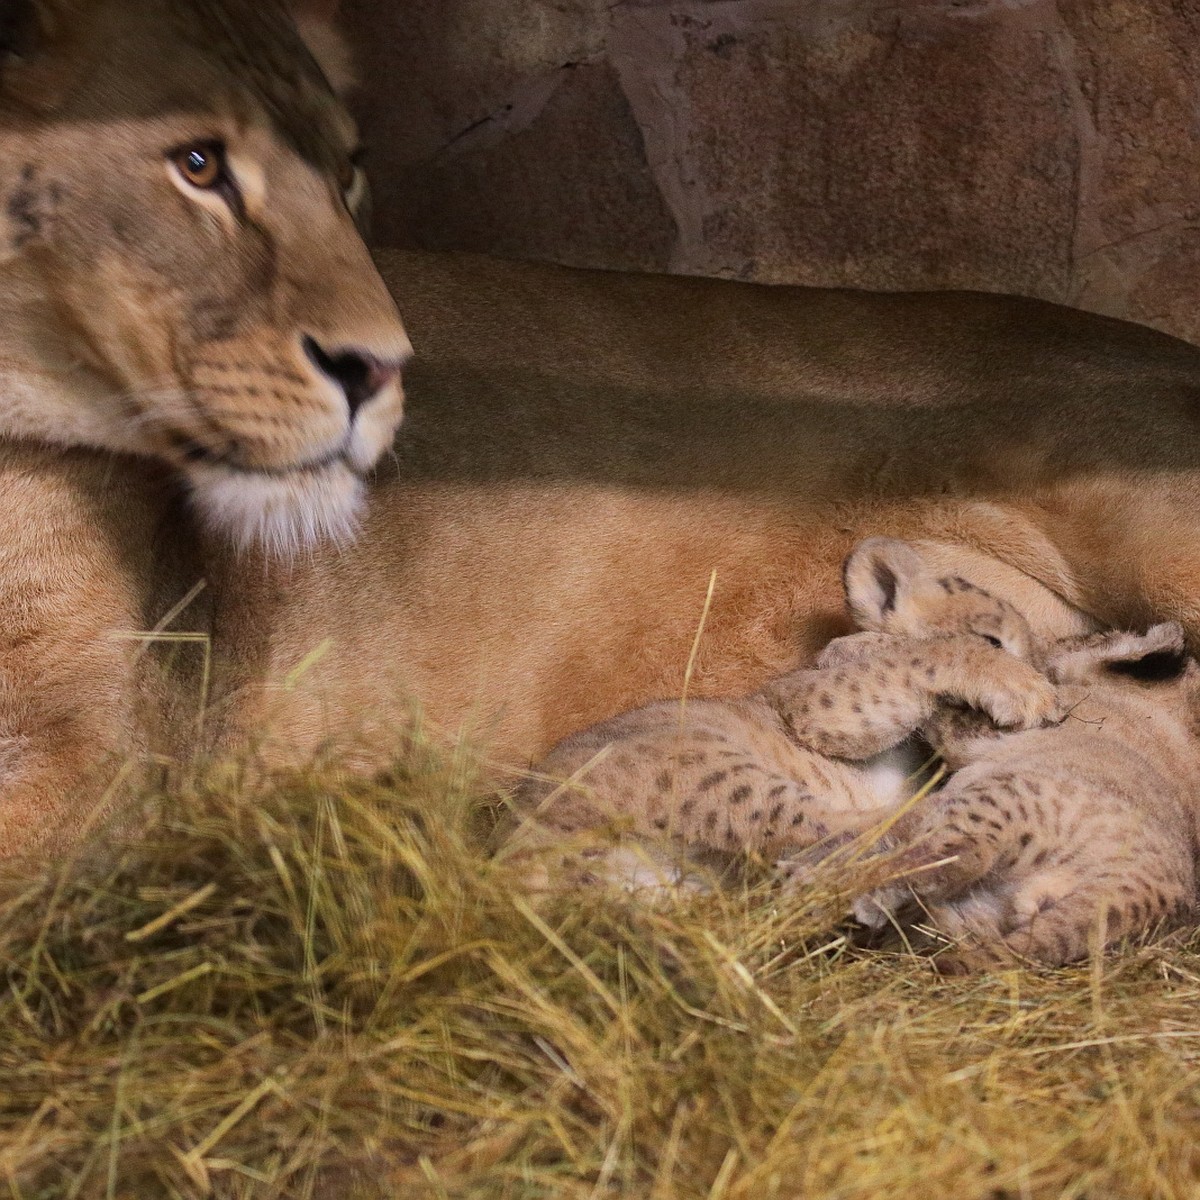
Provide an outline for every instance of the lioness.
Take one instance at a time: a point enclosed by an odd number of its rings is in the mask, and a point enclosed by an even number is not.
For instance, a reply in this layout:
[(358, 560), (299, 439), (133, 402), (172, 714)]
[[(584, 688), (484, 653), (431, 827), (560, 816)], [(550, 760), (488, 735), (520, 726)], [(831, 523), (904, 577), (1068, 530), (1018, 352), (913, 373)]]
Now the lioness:
[[(1015, 604), (1045, 637), (1081, 632), (1092, 617), (1122, 625), (1175, 616), (1200, 635), (1197, 427), (1200, 350), (1148, 330), (1039, 303), (977, 295), (877, 296), (563, 270), (451, 256), (385, 255), (382, 268), (419, 353), (406, 372), (408, 415), (391, 457), (386, 453), (401, 411), (397, 375), (410, 343), (351, 220), (360, 193), (353, 125), (280, 5), (269, 0), (5, 0), (0, 15), (0, 421), (0, 737), (0, 852), (47, 851), (117, 792), (117, 765), (258, 741), (269, 762), (353, 741), (354, 762), (369, 769), (391, 751), (414, 696), (434, 727), (473, 730), (500, 763), (521, 766), (573, 729), (679, 689), (701, 623), (691, 694), (746, 692), (809, 657), (843, 626), (838, 565), (862, 535), (915, 538), (936, 569), (964, 576)], [(205, 644), (160, 640), (170, 631), (204, 634)]]

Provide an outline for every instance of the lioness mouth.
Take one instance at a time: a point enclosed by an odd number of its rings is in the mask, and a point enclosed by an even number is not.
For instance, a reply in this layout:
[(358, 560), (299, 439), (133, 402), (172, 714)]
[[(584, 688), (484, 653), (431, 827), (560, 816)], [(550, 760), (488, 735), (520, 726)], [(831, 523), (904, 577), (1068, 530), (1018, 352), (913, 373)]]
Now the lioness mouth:
[(234, 454), (207, 447), (189, 438), (178, 438), (178, 443), (185, 463), (222, 467), (235, 474), (273, 478), (285, 478), (308, 474), (318, 474), (340, 464), (356, 477), (361, 479), (365, 476), (349, 459), (346, 445), (342, 445), (317, 458), (283, 466), (264, 466), (244, 463)]

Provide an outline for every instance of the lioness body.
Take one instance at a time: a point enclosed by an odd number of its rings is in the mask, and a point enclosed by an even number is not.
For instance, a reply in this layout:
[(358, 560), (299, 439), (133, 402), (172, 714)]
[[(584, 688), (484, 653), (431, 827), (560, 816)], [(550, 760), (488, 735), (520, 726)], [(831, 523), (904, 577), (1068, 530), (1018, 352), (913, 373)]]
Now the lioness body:
[[(33, 512), (65, 490), (110, 517), (99, 548), (111, 570), (102, 587), (71, 572), (49, 586), (48, 636), (76, 640), (54, 614), (95, 611), (97, 628), (148, 629), (201, 578), (210, 589), (174, 626), (214, 635), (213, 734), (229, 745), (268, 726), (276, 758), (303, 756), (330, 740), (358, 740), (367, 761), (382, 762), (415, 697), (433, 725), (452, 734), (467, 725), (509, 766), (525, 765), (566, 734), (627, 707), (679, 693), (713, 572), (717, 577), (691, 685), (695, 696), (744, 692), (809, 658), (843, 625), (839, 564), (858, 537), (882, 533), (934, 542), (941, 564), (1013, 601), (1046, 637), (1085, 628), (1080, 611), (1106, 622), (1137, 622), (1146, 612), (1182, 618), (1199, 632), (1200, 539), (1189, 520), (1200, 490), (1193, 446), (1200, 351), (1149, 331), (1036, 303), (976, 296), (878, 297), (580, 273), (473, 259), (388, 254), (383, 266), (421, 354), (407, 375), (408, 421), (371, 491), (361, 537), (350, 547), (317, 547), (292, 561), (266, 560), (198, 533), (161, 474), (140, 461), (9, 447), (8, 476)], [(186, 688), (198, 704), (196, 663), (175, 645), (163, 689)], [(147, 563), (147, 546), (172, 545), (173, 559)], [(34, 663), (11, 687), (14, 695), (37, 683)], [(4, 605), (21, 603), (9, 574), (0, 583)], [(48, 546), (36, 553), (38, 573), (56, 571)], [(92, 743), (96, 756), (122, 743), (106, 735)], [(87, 688), (71, 691), (87, 712), (97, 707)], [(756, 352), (732, 363), (731, 348), (750, 342)], [(6, 505), (0, 524), (29, 525)], [(105, 686), (137, 688), (132, 672)]]
[[(1037, 303), (979, 296), (886, 297), (568, 271), (466, 258), (389, 254), (383, 269), (419, 354), (404, 375), (409, 404), (393, 462), (384, 452), (401, 412), (395, 372), (409, 344), (349, 217), (353, 128), (269, 0), (21, 0), (21, 6), (78, 13), (79, 33), (0, 70), (5, 100), (0, 139), (0, 434), (13, 439), (0, 456), (0, 796), (0, 852), (44, 844), (77, 825), (96, 794), (78, 782), (93, 763), (148, 748), (185, 755), (194, 743), (204, 673), (198, 644), (129, 641), (128, 632), (155, 628), (202, 579), (208, 587), (169, 627), (211, 636), (212, 666), (204, 741), (231, 747), (270, 731), (265, 748), (277, 761), (356, 738), (364, 767), (383, 761), (414, 698), (448, 734), (468, 725), (504, 764), (522, 766), (570, 731), (639, 703), (678, 694), (714, 572), (692, 694), (744, 692), (805, 660), (842, 626), (838, 564), (860, 536), (885, 533), (934, 543), (948, 568), (1015, 602), (1045, 634), (1072, 633), (1088, 614), (1118, 624), (1174, 615), (1200, 635), (1199, 443), (1200, 351), (1150, 331)], [(203, 172), (215, 162), (230, 185), (214, 191)], [(378, 461), (378, 475), (364, 496), (360, 475)]]
[[(1192, 407), (1200, 398), (1200, 351), (1149, 331), (1037, 303), (979, 296), (866, 296), (588, 273), (468, 258), (389, 254), (381, 260), (419, 352), (407, 373), (408, 419), (372, 493), (362, 537), (354, 548), (276, 571), (291, 580), (271, 641), (271, 673), (287, 672), (328, 636), (341, 642), (305, 676), (314, 694), (328, 686), (327, 712), (354, 714), (409, 691), (443, 728), (470, 722), (508, 763), (526, 763), (566, 733), (648, 699), (678, 696), (713, 574), (717, 576), (690, 685), (692, 696), (745, 692), (811, 657), (833, 634), (845, 632), (840, 564), (859, 538), (883, 533), (934, 544), (935, 562), (1016, 603), (1045, 637), (1078, 632), (1085, 618), (1131, 625), (1150, 613), (1192, 618), (1200, 591), (1200, 543), (1188, 516), (1200, 494)], [(240, 587), (267, 590), (258, 567), (241, 572)], [(255, 594), (246, 607), (260, 614), (269, 608)]]

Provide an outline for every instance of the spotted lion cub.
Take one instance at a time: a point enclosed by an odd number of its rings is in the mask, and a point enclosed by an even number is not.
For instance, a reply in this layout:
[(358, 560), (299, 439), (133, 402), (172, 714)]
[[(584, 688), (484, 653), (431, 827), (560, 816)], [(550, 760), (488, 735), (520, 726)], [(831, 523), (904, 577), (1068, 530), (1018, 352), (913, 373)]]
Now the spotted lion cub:
[(901, 920), (914, 911), (960, 944), (956, 953), (938, 961), (956, 971), (1018, 958), (1059, 966), (1086, 956), (1092, 943), (1107, 945), (1193, 913), (1196, 895), (1197, 799), (1200, 794), (1200, 666), (1186, 653), (1182, 626), (1166, 622), (1142, 634), (1111, 632), (1064, 640), (1048, 648), (1045, 666), (1071, 716), (1057, 727), (1000, 734), (981, 718), (946, 710), (935, 719), (928, 734), (955, 772), (947, 784), (900, 818), (887, 840), (901, 847), (895, 882), (858, 901), (854, 912), (870, 925)]
[(960, 578), (939, 576), (926, 565), (917, 547), (880, 537), (859, 544), (844, 564), (848, 608), (861, 631), (830, 644), (814, 668), (795, 671), (740, 699), (655, 703), (594, 726), (559, 743), (517, 793), (517, 811), (527, 815), (512, 850), (569, 845), (569, 836), (586, 830), (617, 829), (628, 839), (607, 849), (590, 848), (581, 861), (563, 849), (566, 874), (629, 884), (661, 884), (677, 877), (677, 867), (663, 858), (663, 846), (677, 846), (684, 861), (711, 853), (750, 851), (774, 859), (884, 818), (911, 792), (907, 778), (921, 760), (897, 763), (877, 758), (907, 742), (947, 701), (980, 710), (998, 727), (1030, 730), (1060, 717), (1055, 689), (1035, 665), (1029, 627), (1011, 607)]

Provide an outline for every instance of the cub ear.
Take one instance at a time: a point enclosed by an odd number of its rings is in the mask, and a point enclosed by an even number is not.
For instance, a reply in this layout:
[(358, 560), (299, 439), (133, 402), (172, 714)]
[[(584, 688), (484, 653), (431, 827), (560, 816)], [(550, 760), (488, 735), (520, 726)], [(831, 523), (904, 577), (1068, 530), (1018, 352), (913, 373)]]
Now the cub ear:
[(342, 98), (357, 86), (358, 80), (354, 65), (354, 57), (349, 42), (336, 26), (340, 0), (289, 0), (289, 8), (301, 37), (336, 94)]
[(868, 630), (881, 631), (910, 615), (907, 611), (918, 594), (929, 582), (929, 572), (919, 552), (908, 543), (895, 539), (878, 537), (865, 540), (858, 544), (848, 557), (843, 567), (843, 580), (847, 603), (852, 616), (859, 627)]
[(40, 32), (38, 15), (33, 4), (19, 0), (0, 0), (0, 61), (5, 63), (11, 58), (25, 58), (37, 43)]
[(1180, 678), (1190, 662), (1183, 627), (1175, 621), (1152, 626), (1145, 634), (1118, 632), (1098, 634), (1069, 645), (1060, 653), (1052, 653), (1048, 669), (1053, 679), (1061, 683), (1081, 683), (1103, 673), (1145, 682), (1167, 682)]

